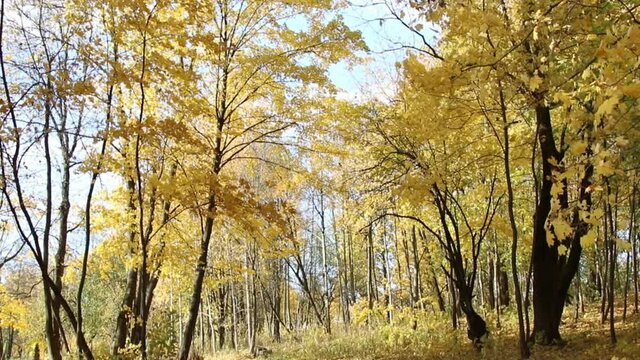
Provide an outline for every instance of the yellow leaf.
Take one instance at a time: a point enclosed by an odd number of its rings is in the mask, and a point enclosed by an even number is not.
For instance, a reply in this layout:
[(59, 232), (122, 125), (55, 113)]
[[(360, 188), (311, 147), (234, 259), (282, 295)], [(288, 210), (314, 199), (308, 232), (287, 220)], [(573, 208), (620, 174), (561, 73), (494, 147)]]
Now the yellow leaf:
[(616, 145), (620, 147), (625, 147), (629, 144), (629, 140), (628, 140), (623, 136), (618, 136), (616, 139)]
[(549, 247), (550, 245), (550, 247), (554, 245), (554, 239), (553, 234), (549, 228), (548, 227), (545, 229), (546, 233), (546, 240)]
[(602, 160), (596, 164), (595, 169), (596, 173), (602, 176), (610, 176), (614, 174), (615, 172), (615, 168), (610, 164), (612, 163)]
[(624, 251), (630, 251), (632, 248), (632, 244), (629, 242), (619, 238), (616, 239), (616, 244), (618, 248)]
[(577, 141), (573, 143), (572, 143), (569, 148), (568, 150), (571, 154), (576, 155), (580, 155), (584, 153), (587, 147), (587, 145), (586, 141)]
[(594, 229), (590, 229), (580, 240), (582, 247), (588, 247), (594, 245), (597, 239), (596, 231)]
[(640, 83), (635, 83), (637, 84), (625, 85), (627, 86), (622, 86), (620, 90), (624, 95), (637, 98), (640, 97)]
[(631, 26), (628, 31), (627, 34), (628, 39), (633, 43), (640, 44), (640, 27), (636, 26)]
[(564, 245), (559, 245), (558, 248), (558, 254), (561, 256), (566, 256), (567, 250), (568, 250), (566, 246)]
[(599, 107), (595, 115), (595, 125), (600, 126), (602, 119), (603, 115), (611, 114), (614, 110), (615, 106), (619, 103), (619, 98), (617, 95), (613, 95), (608, 99), (603, 102)]
[(557, 197), (562, 194), (564, 193), (564, 184), (560, 182), (556, 182), (552, 184), (551, 193), (551, 194), (553, 197)]
[(557, 237), (557, 239), (561, 241), (565, 239), (569, 236), (570, 236), (573, 231), (573, 229), (569, 223), (564, 219), (560, 217), (558, 217), (552, 222), (553, 230)]
[(597, 58), (602, 58), (606, 56), (607, 54), (606, 46), (605, 45), (604, 41), (603, 41), (595, 52), (594, 56)]
[(530, 90), (534, 91), (538, 89), (539, 89), (542, 84), (543, 80), (540, 76), (536, 75), (535, 75), (529, 79), (529, 86)]

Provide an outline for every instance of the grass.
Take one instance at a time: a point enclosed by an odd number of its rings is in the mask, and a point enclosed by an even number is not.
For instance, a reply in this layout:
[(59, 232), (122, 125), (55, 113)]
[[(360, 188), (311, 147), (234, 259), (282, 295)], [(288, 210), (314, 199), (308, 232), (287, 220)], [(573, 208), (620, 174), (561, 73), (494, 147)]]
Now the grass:
[[(495, 316), (489, 313), (486, 317), (490, 328), (491, 334), (482, 351), (475, 350), (466, 337), (466, 331), (464, 323), (458, 330), (452, 330), (446, 318), (419, 319), (418, 329), (414, 331), (407, 324), (385, 325), (369, 330), (365, 326), (348, 329), (336, 329), (332, 335), (323, 334), (320, 329), (308, 329), (294, 337), (289, 335), (280, 343), (272, 343), (266, 340), (259, 343), (272, 351), (265, 358), (276, 360), (335, 360), (346, 359), (363, 360), (386, 359), (390, 360), (413, 359), (519, 359), (517, 340), (517, 324), (512, 314), (503, 315), (501, 327), (497, 329)], [(601, 325), (598, 309), (594, 307), (590, 309), (575, 322), (572, 314), (566, 314), (561, 332), (567, 344), (563, 346), (533, 346), (531, 359), (547, 360), (560, 359), (598, 359), (625, 360), (640, 359), (640, 316), (636, 314), (628, 316), (626, 322), (621, 322), (621, 310), (616, 315), (616, 330), (618, 341), (616, 345), (611, 345), (608, 322)], [(212, 360), (240, 360), (251, 358), (246, 352), (221, 352), (205, 359)]]

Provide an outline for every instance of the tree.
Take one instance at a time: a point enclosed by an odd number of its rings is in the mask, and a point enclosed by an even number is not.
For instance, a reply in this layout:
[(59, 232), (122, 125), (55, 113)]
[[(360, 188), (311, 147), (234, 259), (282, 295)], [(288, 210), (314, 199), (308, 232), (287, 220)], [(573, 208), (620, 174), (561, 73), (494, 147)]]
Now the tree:
[[(279, 137), (285, 130), (293, 128), (301, 120), (293, 110), (295, 106), (310, 109), (307, 94), (324, 92), (317, 85), (326, 85), (325, 66), (348, 55), (351, 48), (360, 46), (358, 34), (347, 29), (339, 17), (331, 18), (328, 12), (330, 4), (281, 3), (268, 1), (256, 3), (222, 1), (197, 8), (196, 3), (185, 9), (202, 22), (192, 40), (194, 45), (208, 49), (205, 56), (194, 59), (193, 68), (204, 72), (198, 76), (201, 82), (212, 85), (204, 87), (193, 87), (193, 126), (207, 145), (203, 150), (210, 164), (208, 172), (210, 177), (205, 204), (206, 219), (202, 235), (190, 308), (190, 315), (186, 323), (180, 354), (181, 360), (188, 357), (199, 306), (213, 226), (221, 197), (219, 182), (224, 175), (223, 171), (231, 161), (248, 160), (245, 151), (255, 144), (283, 144)], [(308, 22), (305, 31), (296, 31), (286, 21), (296, 16), (304, 16)], [(304, 58), (316, 59), (322, 66), (304, 65)], [(285, 86), (285, 82), (299, 83), (292, 87)]]

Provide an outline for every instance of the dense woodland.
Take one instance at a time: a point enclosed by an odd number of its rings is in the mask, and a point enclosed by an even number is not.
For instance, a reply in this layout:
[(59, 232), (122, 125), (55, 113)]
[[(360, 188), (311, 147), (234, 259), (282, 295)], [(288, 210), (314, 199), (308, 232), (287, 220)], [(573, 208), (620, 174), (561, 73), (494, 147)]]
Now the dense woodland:
[[(287, 359), (598, 358), (640, 358), (640, 323), (638, 289), (640, 122), (640, 3), (636, 0), (390, 0), (356, 3), (338, 0), (1, 0), (0, 31), (0, 359), (231, 359), (253, 357)], [(391, 24), (410, 41), (386, 42), (381, 52), (345, 14), (362, 13), (362, 23)], [(334, 80), (353, 69), (364, 86), (343, 89)], [(382, 62), (390, 65), (385, 73), (375, 66)], [(401, 60), (388, 64), (388, 52)]]

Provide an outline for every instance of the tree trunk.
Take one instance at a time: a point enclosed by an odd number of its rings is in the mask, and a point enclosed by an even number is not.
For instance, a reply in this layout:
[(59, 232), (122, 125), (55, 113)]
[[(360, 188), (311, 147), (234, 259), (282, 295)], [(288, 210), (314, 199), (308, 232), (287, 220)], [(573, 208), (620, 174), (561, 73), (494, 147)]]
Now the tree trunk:
[(629, 277), (630, 269), (630, 254), (631, 253), (627, 252), (626, 263), (624, 275), (623, 301), (623, 314), (622, 316), (623, 322), (626, 322), (627, 313), (628, 301)]
[(453, 281), (449, 276), (448, 281), (448, 285), (450, 297), (451, 305), (451, 314), (452, 328), (457, 330), (458, 326), (458, 308), (457, 303), (456, 288), (453, 283)]
[[(569, 240), (547, 239), (547, 219), (551, 210), (553, 171), (552, 162), (562, 162), (562, 155), (556, 148), (551, 125), (550, 109), (540, 102), (536, 107), (536, 116), (538, 131), (538, 138), (541, 150), (543, 175), (534, 218), (534, 230), (532, 256), (533, 276), (533, 292), (534, 324), (533, 331), (535, 342), (539, 344), (552, 344), (563, 343), (559, 330), (560, 324), (568, 289), (577, 270), (582, 250), (580, 239), (588, 231), (588, 225), (580, 220), (578, 211), (574, 211), (574, 233)], [(585, 166), (584, 176), (581, 180), (578, 201), (584, 201), (588, 211), (591, 207), (591, 195), (587, 190), (591, 183), (593, 168), (588, 162)], [(559, 204), (565, 210), (568, 206), (568, 197), (565, 189), (558, 197)], [(561, 256), (557, 250), (560, 244), (566, 247), (566, 253)]]
[[(607, 310), (608, 292), (608, 288), (607, 284), (608, 280), (608, 276), (607, 276), (609, 267), (608, 264), (608, 259), (609, 255), (608, 246), (605, 240), (605, 245), (601, 251), (601, 256), (598, 257), (603, 259), (599, 264), (598, 269), (600, 281), (600, 290), (601, 302), (600, 306), (601, 318), (601, 323), (604, 324), (608, 316)], [(606, 239), (607, 226), (606, 219), (603, 223), (604, 225), (605, 239)], [(599, 253), (597, 245), (596, 246), (596, 253)]]
[[(48, 94), (45, 103), (45, 115), (43, 132), (46, 169), (46, 206), (44, 230), (42, 238), (43, 243), (42, 247), (44, 268), (43, 271), (48, 271), (49, 261), (49, 248), (50, 234), (52, 223), (52, 200), (53, 196), (52, 189), (52, 164), (49, 141), (51, 115), (51, 100)], [(55, 280), (53, 284), (43, 283), (44, 297), (45, 305), (46, 309), (45, 314), (45, 327), (46, 331), (45, 336), (47, 341), (49, 357), (52, 360), (62, 360), (59, 326), (60, 319), (55, 319), (56, 315), (54, 312), (53, 303), (56, 296), (52, 293), (51, 286), (55, 286)], [(48, 90), (52, 90), (51, 80), (47, 80), (46, 86)], [(60, 294), (62, 289), (58, 287)], [(48, 274), (43, 274), (43, 276), (48, 276)]]
[(381, 237), (383, 249), (382, 255), (383, 257), (383, 273), (385, 284), (384, 282), (385, 298), (385, 305), (387, 318), (387, 322), (390, 324), (392, 321), (392, 314), (391, 310), (392, 302), (392, 295), (391, 291), (392, 279), (392, 273), (390, 265), (388, 239), (386, 224), (383, 219), (382, 226), (382, 237)]
[[(63, 178), (61, 188), (61, 200), (59, 210), (60, 214), (59, 227), (59, 234), (58, 247), (55, 258), (55, 276), (54, 281), (57, 287), (62, 290), (63, 286), (63, 279), (65, 264), (65, 260), (67, 249), (68, 221), (70, 206), (69, 197), (70, 175), (70, 161), (67, 150), (63, 148)], [(53, 337), (59, 344), (61, 341), (61, 334), (63, 330), (62, 325), (59, 321), (60, 317), (60, 299), (53, 295), (52, 302), (52, 308), (54, 316)], [(66, 352), (70, 351), (67, 345)]]
[(0, 344), (0, 352), (2, 352), (4, 356), (4, 359), (11, 359), (13, 354), (13, 342), (15, 330), (12, 326), (8, 328), (8, 333), (5, 342)]
[[(420, 303), (420, 309), (424, 309), (424, 304), (421, 300), (422, 295), (421, 290), (421, 285), (420, 276), (421, 272), (420, 267), (420, 260), (418, 252), (418, 246), (417, 242), (416, 229), (414, 224), (412, 227), (411, 241), (412, 253), (414, 272), (414, 282), (413, 286), (414, 290), (414, 296), (413, 303)], [(425, 245), (425, 249), (427, 248)]]
[(494, 231), (494, 257), (495, 259), (493, 263), (493, 280), (494, 296), (496, 315), (496, 327), (499, 328), (501, 327), (501, 318), (502, 310), (500, 302), (501, 302), (501, 298), (500, 275), (500, 260), (497, 245), (497, 240)]
[(272, 261), (272, 266), (274, 267), (272, 283), (273, 283), (271, 299), (272, 299), (271, 314), (272, 312), (272, 333), (273, 339), (277, 342), (281, 342), (281, 331), (280, 327), (281, 323), (281, 318), (280, 314), (282, 305), (281, 288), (282, 270), (283, 266), (280, 259), (276, 259)]
[[(508, 210), (512, 235), (511, 254), (511, 264), (518, 318), (519, 340), (520, 354), (523, 359), (527, 359), (530, 355), (529, 349), (526, 340), (523, 315), (521, 290), (518, 276), (517, 259), (518, 235), (516, 220), (514, 212), (514, 197), (511, 177), (510, 160), (510, 151), (509, 126), (507, 119), (505, 101), (501, 83), (499, 81), (501, 107), (503, 120), (504, 148), (504, 162), (508, 196)], [(503, 283), (504, 291), (505, 296), (501, 296), (503, 304), (508, 305), (509, 301), (508, 284), (506, 272), (501, 277), (501, 283)]]
[(321, 244), (322, 266), (323, 289), (324, 315), (323, 313), (324, 321), (324, 329), (327, 334), (331, 334), (331, 304), (332, 296), (329, 281), (329, 273), (327, 251), (327, 239), (325, 221), (325, 217), (324, 194), (322, 190), (320, 192), (320, 202), (318, 212), (321, 222)]
[(127, 281), (124, 298), (116, 321), (116, 329), (114, 339), (114, 344), (112, 348), (112, 355), (117, 358), (119, 349), (123, 349), (126, 343), (128, 328), (128, 324), (129, 320), (132, 315), (133, 303), (137, 286), (137, 269), (130, 269), (128, 272)]
[(536, 343), (543, 344), (550, 344), (562, 342), (559, 331), (560, 321), (566, 296), (566, 291), (561, 291), (560, 277), (557, 248), (556, 244), (549, 246), (546, 233), (546, 221), (551, 209), (552, 168), (548, 161), (552, 158), (559, 161), (553, 138), (549, 109), (539, 104), (536, 108), (536, 114), (539, 131), (539, 140), (542, 151), (543, 177), (534, 218), (534, 231), (532, 257), (533, 273), (534, 338)]
[(234, 350), (238, 350), (238, 319), (237, 298), (235, 290), (235, 282), (231, 282), (231, 291), (232, 313), (232, 339)]
[(510, 303), (509, 285), (509, 281), (507, 272), (503, 268), (501, 263), (498, 263), (499, 269), (499, 273), (498, 282), (500, 290), (500, 305), (508, 307)]
[(372, 226), (369, 225), (367, 237), (367, 293), (368, 309), (371, 310), (373, 309), (374, 292), (373, 277), (374, 268), (373, 257), (373, 244), (372, 240), (373, 234)]
[(285, 262), (284, 266), (285, 276), (284, 302), (284, 309), (285, 319), (286, 325), (289, 330), (292, 330), (292, 325), (293, 323), (291, 311), (290, 285), (291, 280), (290, 277), (290, 272)]
[(245, 307), (247, 331), (247, 343), (250, 354), (255, 357), (257, 349), (256, 344), (256, 294), (254, 274), (255, 270), (255, 258), (253, 252), (253, 244), (247, 244), (247, 247), (245, 257), (245, 265), (246, 269), (245, 274)]
[(483, 339), (488, 333), (487, 330), (486, 323), (476, 312), (473, 307), (472, 300), (472, 289), (469, 287), (458, 282), (458, 286), (460, 299), (459, 299), (462, 311), (465, 315), (467, 322), (467, 334), (469, 339), (473, 341), (474, 345), (480, 346)]
[[(616, 214), (614, 215), (609, 198), (607, 199), (606, 204), (605, 219), (608, 217), (609, 223), (609, 236), (604, 236), (608, 243), (609, 253), (609, 286), (608, 295), (609, 325), (611, 344), (617, 344), (617, 337), (615, 331), (615, 318), (614, 314), (615, 306), (614, 300), (615, 298), (614, 294), (615, 288), (615, 275), (617, 260), (617, 248), (616, 244), (617, 232), (617, 225), (615, 224), (614, 217), (617, 217), (617, 206), (618, 194), (617, 191), (615, 196), (616, 206)], [(607, 180), (605, 179), (609, 196), (611, 195), (610, 188)]]
[(214, 212), (216, 208), (213, 192), (209, 197), (209, 204), (206, 211), (207, 217), (205, 224), (204, 231), (200, 244), (200, 252), (196, 268), (196, 274), (190, 302), (189, 315), (184, 329), (179, 358), (181, 360), (188, 360), (191, 346), (193, 338), (201, 300), (203, 284), (207, 265), (209, 245), (212, 233)]
[(412, 267), (410, 258), (407, 237), (406, 229), (402, 229), (402, 243), (403, 255), (405, 260), (406, 268), (405, 270), (407, 274), (409, 289), (409, 296), (410, 306), (415, 309), (416, 307), (416, 295), (414, 285), (414, 275), (412, 272)]
[(634, 297), (633, 314), (638, 313), (638, 261), (637, 256), (638, 252), (637, 245), (637, 232), (636, 215), (635, 217), (636, 209), (636, 192), (637, 188), (635, 182), (632, 185), (631, 208), (629, 239), (632, 247), (631, 251), (632, 255), (632, 276), (634, 288)]
[(349, 271), (350, 295), (352, 304), (356, 302), (355, 278), (354, 272), (353, 251), (353, 237), (350, 229), (348, 233), (348, 237), (349, 245), (348, 243), (349, 254), (349, 258), (348, 265)]
[(495, 263), (492, 257), (490, 257), (488, 263), (487, 261), (488, 267), (488, 280), (489, 284), (488, 289), (488, 300), (491, 310), (494, 310), (496, 307), (496, 302), (497, 296), (496, 298), (495, 273)]
[(556, 154), (551, 127), (549, 109), (539, 104), (536, 108), (537, 125), (539, 130), (539, 139), (542, 150), (543, 178), (534, 218), (534, 232), (532, 258), (534, 280), (533, 284), (534, 294), (533, 298), (534, 308), (534, 328), (533, 332), (537, 343), (548, 344), (561, 340), (559, 332), (560, 319), (565, 297), (556, 291), (557, 285), (555, 280), (557, 263), (557, 251), (556, 246), (548, 246), (546, 236), (546, 221), (551, 209), (551, 190), (552, 184), (551, 180), (552, 172), (548, 159), (552, 158)]
[[(119, 350), (125, 347), (129, 326), (129, 322), (134, 313), (134, 303), (136, 291), (138, 284), (138, 274), (137, 269), (133, 268), (128, 271), (126, 288), (119, 312), (116, 321), (116, 327), (114, 339), (114, 343), (112, 349), (112, 355), (117, 358)], [(132, 177), (127, 180), (127, 190), (129, 194), (128, 207), (128, 212), (137, 216), (135, 201), (135, 183)], [(129, 234), (128, 238), (131, 255), (135, 254), (136, 235), (137, 235), (136, 227), (133, 223), (129, 230)]]

